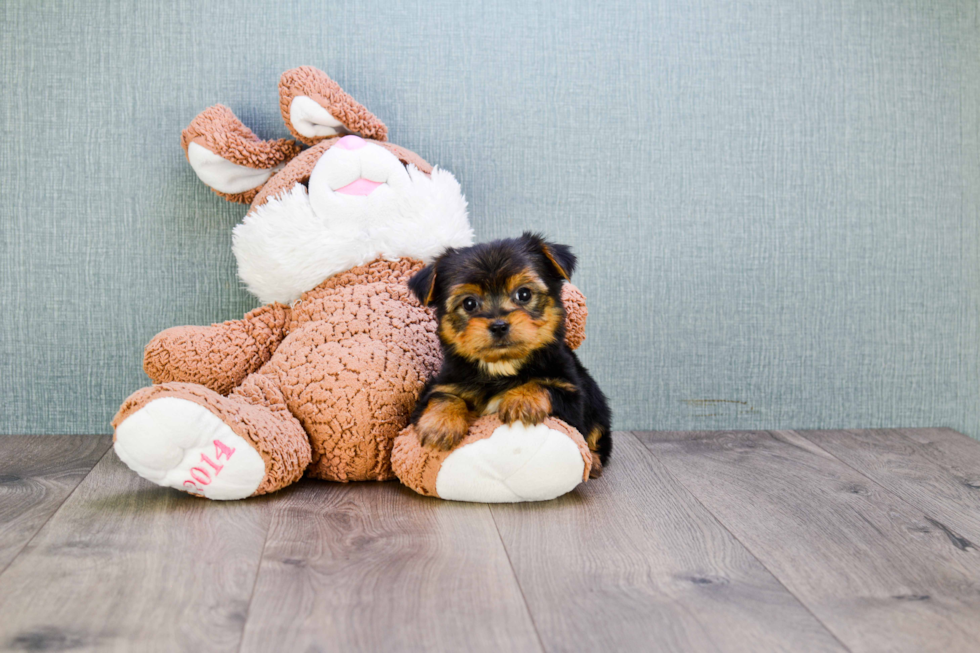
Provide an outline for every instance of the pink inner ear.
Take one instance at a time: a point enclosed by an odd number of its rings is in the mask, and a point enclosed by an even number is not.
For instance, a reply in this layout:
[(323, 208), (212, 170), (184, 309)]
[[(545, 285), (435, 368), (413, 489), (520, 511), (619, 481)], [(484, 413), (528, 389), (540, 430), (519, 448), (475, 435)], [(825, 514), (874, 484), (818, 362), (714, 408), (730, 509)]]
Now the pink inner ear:
[(376, 182), (363, 178), (361, 178), (353, 182), (336, 190), (335, 192), (349, 195), (364, 196), (369, 195), (380, 186), (383, 182)]

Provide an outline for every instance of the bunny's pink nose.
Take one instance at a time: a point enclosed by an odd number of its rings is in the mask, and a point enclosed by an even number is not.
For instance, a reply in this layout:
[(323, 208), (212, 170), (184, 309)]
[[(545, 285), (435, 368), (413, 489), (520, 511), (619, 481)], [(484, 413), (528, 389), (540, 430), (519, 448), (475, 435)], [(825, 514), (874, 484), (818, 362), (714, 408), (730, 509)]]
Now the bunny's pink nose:
[(358, 136), (354, 135), (348, 135), (341, 138), (336, 145), (348, 150), (355, 150), (365, 146), (366, 142)]

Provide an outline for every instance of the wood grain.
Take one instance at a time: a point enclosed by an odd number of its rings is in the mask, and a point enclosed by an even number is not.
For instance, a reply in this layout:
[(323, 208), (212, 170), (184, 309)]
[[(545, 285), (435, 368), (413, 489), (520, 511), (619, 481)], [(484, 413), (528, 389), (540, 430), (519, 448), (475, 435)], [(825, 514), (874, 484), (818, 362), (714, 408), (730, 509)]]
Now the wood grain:
[(948, 527), (968, 539), (962, 544), (980, 546), (980, 443), (950, 429), (883, 429), (877, 430), (798, 431), (798, 433), (827, 451), (842, 461), (904, 499), (937, 523), (937, 528)]
[(799, 435), (791, 432), (717, 432), (713, 433), (643, 433), (638, 435), (675, 476), (848, 647), (855, 651), (976, 651), (980, 634), (980, 554), (974, 546), (965, 546), (953, 530), (935, 521)]
[(110, 436), (0, 436), (0, 573), (4, 570), (107, 451), (112, 442)]
[(223, 503), (202, 500), (144, 482), (109, 452), (0, 577), (0, 650), (186, 650), (237, 651), (271, 513), (267, 509), (276, 498)]
[(654, 650), (661, 651), (821, 651), (844, 650), (828, 631), (628, 433), (617, 433), (615, 458), (602, 477), (551, 503), (496, 505), (491, 508), (546, 650), (552, 651)]
[(820, 650), (973, 651), (980, 636), (980, 557), (979, 544), (980, 445), (944, 428), (910, 430), (655, 434), (617, 434), (617, 452), (603, 477), (552, 503), (485, 506), (422, 498), (393, 482), (344, 485), (307, 481), (269, 497), (227, 503), (198, 500), (142, 481), (109, 452), (85, 475), (110, 444), (107, 437), (0, 437), (0, 563), (0, 650), (402, 650), (495, 651), (701, 650), (720, 651)]
[(242, 651), (300, 650), (377, 651), (541, 651), (540, 645), (487, 506), (426, 499), (395, 483), (341, 484), (309, 483), (277, 504), (246, 628)]

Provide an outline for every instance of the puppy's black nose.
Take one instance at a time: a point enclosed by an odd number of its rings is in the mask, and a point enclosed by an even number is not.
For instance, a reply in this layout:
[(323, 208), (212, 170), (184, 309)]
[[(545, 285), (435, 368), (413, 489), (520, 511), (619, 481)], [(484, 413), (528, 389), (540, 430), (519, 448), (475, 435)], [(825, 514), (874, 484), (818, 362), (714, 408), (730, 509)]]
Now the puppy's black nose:
[(493, 336), (498, 338), (506, 335), (509, 330), (509, 323), (501, 319), (497, 319), (490, 323), (488, 329)]

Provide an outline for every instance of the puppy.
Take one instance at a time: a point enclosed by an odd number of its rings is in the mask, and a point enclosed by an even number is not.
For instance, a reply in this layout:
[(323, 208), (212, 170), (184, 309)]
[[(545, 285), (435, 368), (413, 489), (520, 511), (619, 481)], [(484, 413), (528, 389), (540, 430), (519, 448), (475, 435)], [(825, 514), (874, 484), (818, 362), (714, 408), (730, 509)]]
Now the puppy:
[(440, 372), (426, 385), (411, 419), (423, 445), (445, 450), (451, 449), (462, 440), (478, 416), (496, 413), (502, 422), (535, 425), (552, 414), (582, 432), (594, 456), (593, 475), (598, 476), (610, 456), (612, 445), (610, 431), (611, 415), (605, 396), (565, 342), (565, 313), (560, 290), (575, 268), (576, 258), (567, 246), (545, 242), (541, 236), (527, 232), (518, 238), (499, 240), (462, 249), (451, 249), (409, 279), (409, 288), (424, 305), (435, 306), (444, 359)]

